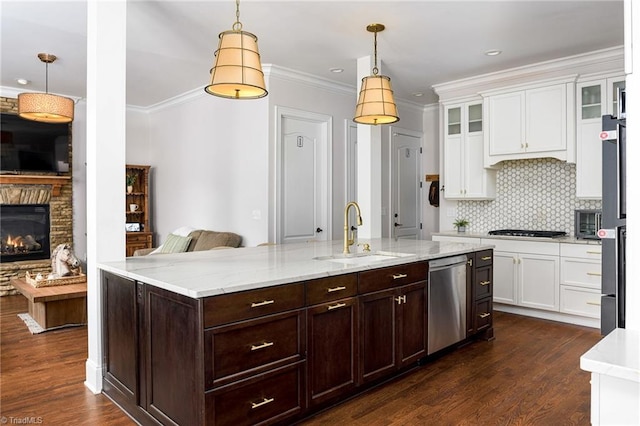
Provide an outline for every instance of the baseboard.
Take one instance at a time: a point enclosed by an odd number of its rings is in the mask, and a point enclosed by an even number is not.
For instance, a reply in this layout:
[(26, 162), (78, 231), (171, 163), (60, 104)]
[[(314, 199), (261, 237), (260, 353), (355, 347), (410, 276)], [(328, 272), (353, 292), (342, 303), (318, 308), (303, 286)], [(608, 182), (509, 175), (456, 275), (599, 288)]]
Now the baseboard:
[(494, 310), (504, 312), (543, 319), (577, 325), (600, 329), (600, 320), (598, 319), (583, 317), (561, 313), (514, 306), (501, 304), (494, 302), (493, 307)]
[(102, 391), (102, 384), (103, 370), (102, 366), (95, 363), (91, 359), (87, 359), (86, 364), (86, 379), (84, 384), (89, 390), (95, 394), (100, 394)]

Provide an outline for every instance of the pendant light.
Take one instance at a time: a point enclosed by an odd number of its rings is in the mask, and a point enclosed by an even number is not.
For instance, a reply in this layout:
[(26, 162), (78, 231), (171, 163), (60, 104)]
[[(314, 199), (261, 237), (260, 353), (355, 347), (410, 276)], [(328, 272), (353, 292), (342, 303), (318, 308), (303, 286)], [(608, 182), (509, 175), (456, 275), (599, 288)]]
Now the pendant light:
[(236, 21), (233, 25), (231, 30), (225, 31), (219, 34), (219, 44), (218, 49), (215, 53), (215, 62), (211, 72), (211, 80), (209, 85), (205, 87), (205, 91), (210, 94), (221, 97), (233, 99), (254, 99), (261, 98), (267, 95), (257, 42), (257, 37), (253, 34), (242, 30), (242, 25), (239, 20), (239, 0), (236, 0)]
[(383, 75), (378, 75), (377, 60), (377, 33), (383, 31), (386, 27), (382, 24), (371, 24), (366, 27), (368, 32), (374, 32), (374, 67), (372, 71), (372, 75), (362, 78), (361, 89), (356, 107), (355, 117), (353, 119), (356, 123), (373, 125), (393, 123), (399, 121), (396, 105), (393, 96), (390, 78)]
[(30, 120), (51, 123), (67, 123), (72, 121), (74, 116), (74, 103), (72, 99), (63, 96), (53, 95), (48, 93), (48, 65), (58, 59), (55, 55), (44, 53), (39, 53), (38, 58), (46, 64), (46, 93), (22, 93), (18, 95), (18, 115), (23, 118)]

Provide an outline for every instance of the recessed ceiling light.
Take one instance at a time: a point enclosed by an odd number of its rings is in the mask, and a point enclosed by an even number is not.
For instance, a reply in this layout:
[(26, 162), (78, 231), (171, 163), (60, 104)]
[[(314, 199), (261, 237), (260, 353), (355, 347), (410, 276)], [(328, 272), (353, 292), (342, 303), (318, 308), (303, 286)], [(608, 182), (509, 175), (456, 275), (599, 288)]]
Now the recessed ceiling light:
[(496, 56), (501, 54), (502, 52), (501, 50), (493, 49), (492, 49), (484, 52), (485, 55), (490, 56)]
[(20, 78), (16, 79), (16, 82), (21, 85), (25, 85), (29, 84), (29, 80), (23, 78)]
[(415, 92), (411, 94), (415, 97), (422, 97), (424, 94), (421, 92)]
[(333, 73), (341, 73), (345, 70), (341, 68), (330, 68), (330, 71)]

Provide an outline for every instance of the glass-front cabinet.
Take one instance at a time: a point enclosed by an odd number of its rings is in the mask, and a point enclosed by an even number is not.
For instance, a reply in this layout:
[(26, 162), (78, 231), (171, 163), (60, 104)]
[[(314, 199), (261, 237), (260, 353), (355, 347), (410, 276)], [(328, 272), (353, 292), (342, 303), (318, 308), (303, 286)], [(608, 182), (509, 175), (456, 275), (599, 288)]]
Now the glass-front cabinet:
[(469, 102), (443, 105), (445, 121), (444, 125), (445, 133), (443, 140), (444, 166), (444, 197), (448, 199), (490, 199), (495, 198), (495, 171), (483, 167), (483, 105), (481, 100)]
[(611, 114), (616, 116), (618, 105), (618, 89), (625, 87), (624, 74), (609, 74), (600, 77), (577, 82), (577, 109), (576, 116), (577, 120), (576, 175), (576, 197), (583, 199), (601, 199), (602, 195), (602, 164), (601, 142), (599, 135), (601, 131), (602, 115)]

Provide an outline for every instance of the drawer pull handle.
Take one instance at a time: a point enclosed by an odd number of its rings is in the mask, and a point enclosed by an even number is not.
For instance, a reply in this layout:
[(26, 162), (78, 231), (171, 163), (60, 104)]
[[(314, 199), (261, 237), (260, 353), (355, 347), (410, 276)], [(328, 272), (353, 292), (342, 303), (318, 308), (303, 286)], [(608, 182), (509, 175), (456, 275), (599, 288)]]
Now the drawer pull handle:
[(482, 259), (480, 260), (487, 261), (492, 259), (492, 257), (490, 256), (484, 256), (480, 258)]
[(327, 307), (327, 310), (331, 310), (340, 308), (346, 306), (346, 303), (336, 303), (335, 305), (331, 305)]
[(405, 278), (409, 275), (405, 274), (393, 274), (392, 276), (394, 280), (397, 279)]
[(483, 319), (488, 317), (492, 314), (491, 313), (487, 313), (489, 312), (485, 313), (479, 314), (479, 317)]
[(491, 283), (489, 282), (491, 281), (481, 281), (480, 284), (481, 286), (485, 286)]
[(601, 276), (602, 274), (598, 272), (587, 272), (587, 275), (594, 276)]
[(337, 286), (339, 287), (329, 288), (327, 289), (327, 293), (330, 293), (338, 291), (344, 290), (347, 288), (344, 286)]
[(597, 306), (601, 306), (601, 303), (599, 302), (586, 302), (586, 304), (591, 305)]
[(259, 345), (251, 345), (251, 351), (253, 351), (263, 349), (274, 345), (274, 342), (265, 342)]
[(255, 409), (270, 403), (274, 401), (276, 399), (274, 398), (268, 398), (264, 397), (262, 402), (256, 403), (252, 402), (251, 404), (251, 408), (254, 409)]
[(473, 259), (468, 259), (467, 263), (471, 268), (473, 265)]
[(590, 254), (596, 254), (600, 255), (602, 254), (601, 251), (588, 251), (585, 253)]
[(273, 300), (264, 300), (266, 301), (258, 302), (254, 302), (251, 304), (251, 308), (259, 307), (267, 305), (272, 304), (276, 301)]

